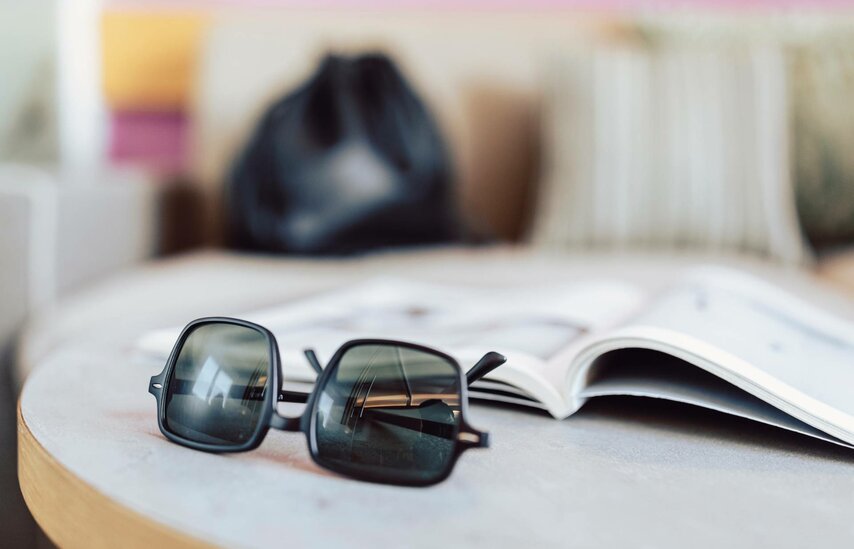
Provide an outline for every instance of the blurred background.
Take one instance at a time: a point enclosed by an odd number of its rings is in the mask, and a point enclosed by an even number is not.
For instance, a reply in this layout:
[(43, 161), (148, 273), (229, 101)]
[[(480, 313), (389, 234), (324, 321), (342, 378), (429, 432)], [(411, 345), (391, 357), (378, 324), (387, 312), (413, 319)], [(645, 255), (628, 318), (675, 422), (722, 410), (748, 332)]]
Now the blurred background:
[(523, 246), (551, 253), (658, 251), (746, 255), (791, 268), (815, 271), (845, 291), (854, 292), (854, 103), (854, 14), (845, 1), (719, 0), (671, 1), (498, 0), (385, 2), (265, 0), (221, 1), (0, 0), (0, 437), (0, 539), (4, 547), (45, 545), (20, 498), (15, 473), (15, 402), (27, 370), (13, 367), (24, 327), (84, 289), (158, 258), (210, 246), (275, 256), (354, 255), (417, 246)]

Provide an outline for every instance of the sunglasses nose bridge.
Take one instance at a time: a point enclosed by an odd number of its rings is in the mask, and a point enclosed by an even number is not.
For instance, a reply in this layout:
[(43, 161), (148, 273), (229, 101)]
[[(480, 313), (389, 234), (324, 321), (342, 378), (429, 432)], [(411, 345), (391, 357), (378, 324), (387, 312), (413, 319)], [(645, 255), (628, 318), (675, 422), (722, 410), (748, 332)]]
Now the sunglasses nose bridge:
[(286, 417), (282, 416), (277, 413), (274, 413), (270, 421), (270, 427), (278, 430), (295, 432), (301, 430), (302, 417)]

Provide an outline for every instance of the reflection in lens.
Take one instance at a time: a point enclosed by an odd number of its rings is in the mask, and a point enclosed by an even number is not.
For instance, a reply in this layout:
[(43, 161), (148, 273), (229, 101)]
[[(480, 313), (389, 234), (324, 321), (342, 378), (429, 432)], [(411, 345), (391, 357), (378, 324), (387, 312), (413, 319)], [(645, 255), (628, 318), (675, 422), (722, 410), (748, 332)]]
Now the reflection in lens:
[(366, 474), (392, 481), (429, 482), (438, 478), (447, 468), (452, 460), (459, 423), (461, 398), (460, 376), (456, 367), (443, 357), (414, 349), (384, 344), (365, 344), (349, 348), (342, 357), (336, 369), (318, 396), (314, 435), (318, 460), (327, 467), (348, 474)]
[(262, 413), (270, 369), (269, 343), (264, 333), (254, 329), (228, 323), (213, 323), (198, 326), (186, 339), (178, 355), (166, 394), (164, 426), (167, 430), (186, 439), (206, 444), (238, 446), (250, 439), (257, 427)]

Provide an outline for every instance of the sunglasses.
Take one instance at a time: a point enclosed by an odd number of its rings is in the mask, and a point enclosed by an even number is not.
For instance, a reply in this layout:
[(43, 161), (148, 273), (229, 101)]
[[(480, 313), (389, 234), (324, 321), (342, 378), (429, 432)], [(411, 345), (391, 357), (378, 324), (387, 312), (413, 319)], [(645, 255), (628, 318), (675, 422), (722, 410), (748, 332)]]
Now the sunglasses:
[[(447, 478), (463, 450), (488, 447), (488, 434), (472, 428), (467, 422), (467, 387), (506, 361), (504, 356), (490, 351), (464, 375), (458, 363), (448, 355), (420, 345), (396, 341), (376, 339), (353, 340), (341, 346), (324, 369), (312, 350), (305, 350), (305, 356), (319, 377), (310, 395), (283, 390), (279, 349), (274, 335), (264, 327), (242, 320), (227, 318), (201, 318), (188, 324), (179, 337), (162, 372), (150, 379), (149, 390), (157, 399), (159, 429), (167, 439), (190, 448), (213, 452), (242, 452), (258, 448), (270, 428), (288, 431), (301, 431), (306, 435), (312, 459), (322, 467), (357, 479), (383, 483), (418, 486), (434, 484)], [(283, 417), (276, 408), (278, 402), (307, 402), (301, 417)]]

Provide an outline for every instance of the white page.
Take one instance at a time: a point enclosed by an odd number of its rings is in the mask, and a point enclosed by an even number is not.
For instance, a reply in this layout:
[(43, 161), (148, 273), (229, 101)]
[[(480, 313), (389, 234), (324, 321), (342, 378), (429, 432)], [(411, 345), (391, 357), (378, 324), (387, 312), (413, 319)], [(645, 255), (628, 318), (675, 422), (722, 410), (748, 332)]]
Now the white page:
[[(580, 395), (585, 383), (584, 372), (596, 357), (609, 350), (632, 347), (647, 348), (667, 352), (705, 369), (759, 397), (804, 422), (848, 443), (854, 443), (854, 330), (849, 323), (825, 313), (754, 278), (723, 268), (705, 268), (695, 272), (682, 284), (653, 301), (631, 324), (593, 344), (579, 355), (577, 370), (569, 376), (573, 394)], [(584, 399), (576, 399), (573, 405), (577, 407)]]

